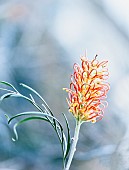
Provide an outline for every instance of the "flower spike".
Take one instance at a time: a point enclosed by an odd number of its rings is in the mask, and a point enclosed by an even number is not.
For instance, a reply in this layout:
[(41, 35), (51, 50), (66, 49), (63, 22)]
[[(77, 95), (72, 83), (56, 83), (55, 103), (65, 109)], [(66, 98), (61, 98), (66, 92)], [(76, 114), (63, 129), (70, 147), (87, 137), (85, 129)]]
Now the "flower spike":
[(107, 105), (106, 98), (107, 93), (110, 87), (108, 83), (104, 80), (107, 80), (109, 75), (108, 68), (107, 70), (107, 65), (108, 61), (104, 61), (100, 62), (97, 59), (97, 54), (92, 61), (90, 61), (84, 56), (81, 57), (81, 67), (80, 65), (75, 63), (73, 66), (73, 70), (74, 70), (73, 74), (71, 75), (71, 79), (70, 88), (64, 88), (68, 94), (69, 98), (68, 96), (67, 102), (69, 107), (69, 112), (71, 112), (76, 119), (83, 121), (95, 123), (97, 121), (102, 119), (103, 117), (104, 109)]

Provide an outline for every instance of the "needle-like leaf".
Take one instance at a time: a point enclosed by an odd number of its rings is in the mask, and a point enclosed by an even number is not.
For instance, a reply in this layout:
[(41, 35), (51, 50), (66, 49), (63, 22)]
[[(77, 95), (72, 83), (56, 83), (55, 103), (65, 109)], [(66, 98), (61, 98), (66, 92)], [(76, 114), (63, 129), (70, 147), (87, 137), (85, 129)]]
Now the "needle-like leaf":
[(34, 116), (30, 117), (23, 119), (18, 122), (14, 124), (13, 129), (15, 136), (16, 137), (11, 139), (14, 141), (18, 140), (18, 136), (17, 129), (16, 128), (20, 125), (30, 120), (34, 120), (37, 119), (41, 120), (48, 121), (47, 119), (39, 116)]
[(11, 84), (5, 81), (0, 81), (0, 83), (11, 87), (17, 92), (18, 92), (16, 88)]
[(64, 157), (64, 159), (66, 159), (70, 150), (71, 140), (70, 129), (68, 121), (66, 115), (63, 113), (62, 113), (65, 119), (67, 130), (67, 146), (66, 151)]

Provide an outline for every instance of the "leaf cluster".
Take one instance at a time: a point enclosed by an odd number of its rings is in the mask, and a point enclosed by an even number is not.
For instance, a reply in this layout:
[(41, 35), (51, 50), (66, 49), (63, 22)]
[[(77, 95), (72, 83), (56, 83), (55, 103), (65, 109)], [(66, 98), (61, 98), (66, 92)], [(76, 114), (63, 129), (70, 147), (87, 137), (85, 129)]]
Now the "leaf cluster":
[[(31, 103), (37, 110), (38, 111), (31, 111), (19, 113), (11, 117), (10, 117), (7, 115), (5, 115), (8, 121), (8, 125), (9, 124), (16, 118), (19, 117), (20, 119), (13, 125), (13, 129), (15, 136), (16, 137), (11, 139), (14, 141), (19, 139), (18, 138), (17, 127), (22, 124), (31, 120), (42, 120), (48, 122), (54, 129), (56, 133), (58, 138), (61, 145), (63, 157), (63, 165), (65, 168), (65, 163), (70, 150), (71, 141), (69, 124), (65, 114), (62, 113), (66, 124), (67, 130), (67, 137), (65, 136), (64, 129), (62, 125), (59, 121), (54, 115), (52, 111), (44, 99), (37, 91), (30, 87), (22, 83), (20, 83), (20, 85), (28, 90), (32, 93), (38, 96), (38, 97), (42, 102), (42, 104), (40, 106), (35, 100), (31, 93), (29, 97), (22, 94), (11, 84), (7, 82), (3, 81), (0, 81), (0, 84), (2, 84), (8, 87), (8, 88), (0, 88), (0, 90), (2, 90), (6, 92), (5, 94), (0, 97), (0, 100), (1, 102), (7, 98), (14, 97), (19, 97), (24, 99)], [(8, 89), (10, 86), (12, 90)]]

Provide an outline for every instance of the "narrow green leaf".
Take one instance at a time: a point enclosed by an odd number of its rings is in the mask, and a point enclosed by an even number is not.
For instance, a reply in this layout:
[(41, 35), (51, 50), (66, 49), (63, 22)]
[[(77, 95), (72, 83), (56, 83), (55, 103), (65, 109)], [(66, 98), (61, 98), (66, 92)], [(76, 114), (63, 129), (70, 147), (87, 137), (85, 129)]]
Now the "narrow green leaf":
[(15, 136), (16, 137), (11, 139), (14, 141), (18, 140), (18, 138), (17, 127), (22, 124), (30, 120), (36, 120), (34, 119), (43, 120), (47, 121), (48, 120), (44, 118), (39, 116), (32, 116), (34, 117), (30, 117), (23, 119), (17, 123), (15, 123), (13, 129)]
[(0, 90), (6, 91), (9, 92), (14, 93), (14, 91), (3, 88), (0, 88)]
[(43, 102), (43, 103), (47, 108), (52, 115), (53, 115), (53, 114), (50, 108), (46, 102), (40, 94), (35, 90), (27, 85), (26, 85), (22, 83), (19, 84), (24, 87), (25, 88), (26, 88), (36, 94)]
[(63, 113), (62, 113), (65, 119), (67, 130), (67, 148), (64, 159), (66, 159), (68, 154), (70, 150), (71, 142), (70, 129), (68, 121), (66, 115)]
[[(63, 128), (60, 122), (58, 121), (57, 123), (55, 119), (56, 127), (54, 127), (55, 130), (57, 134), (60, 141), (63, 154), (63, 158), (64, 160), (64, 156), (66, 151), (65, 151), (67, 146), (67, 142), (66, 139)], [(58, 126), (57, 124), (58, 122)]]
[(4, 84), (11, 87), (17, 92), (18, 92), (15, 87), (11, 84), (5, 81), (0, 81), (1, 84)]
[(7, 98), (11, 96), (15, 96), (17, 94), (11, 93), (7, 93), (5, 94), (0, 97), (0, 101), (5, 100), (3, 99)]
[(23, 95), (21, 93), (19, 97), (23, 98), (27, 100), (32, 104), (40, 111), (42, 112), (43, 110), (38, 104), (28, 97), (27, 97)]
[(30, 97), (33, 102), (36, 103), (32, 95), (30, 93)]
[(29, 111), (31, 112), (23, 112), (15, 115), (9, 119), (8, 124), (14, 119), (21, 116), (26, 116), (39, 115), (43, 117), (47, 117), (46, 118), (48, 117), (52, 119), (55, 119), (58, 123), (59, 125), (60, 123), (60, 127), (61, 126), (60, 122), (54, 117), (46, 113), (33, 111)]
[[(33, 111), (29, 111), (31, 112), (23, 112), (15, 115), (8, 120), (8, 124), (11, 123), (12, 120), (18, 117), (25, 116), (32, 116), (28, 118), (30, 118), (34, 116), (35, 115), (41, 115), (39, 116), (43, 118), (42, 119), (51, 123), (55, 130), (57, 134), (61, 144), (62, 147), (63, 157), (65, 153), (64, 152), (64, 148), (66, 148), (67, 144), (65, 135), (63, 129), (63, 128), (60, 122), (54, 117), (53, 116), (46, 113), (44, 113)], [(53, 122), (51, 122), (46, 118), (49, 118), (53, 120), (55, 120), (56, 124), (56, 127), (55, 127)], [(16, 129), (14, 126), (14, 131), (17, 138), (17, 134)], [(60, 136), (61, 134), (61, 138)]]
[(13, 133), (14, 131), (15, 138), (12, 138), (13, 142), (14, 141), (18, 140), (18, 134), (16, 128), (16, 127), (20, 124), (16, 123), (13, 128)]
[(65, 149), (64, 145), (65, 145), (64, 141), (65, 141), (64, 135), (65, 137), (64, 133), (63, 128), (61, 125), (59, 125), (60, 127), (61, 138), (60, 136), (61, 140), (61, 145), (63, 154), (63, 158), (64, 160)]
[[(52, 111), (42, 96), (35, 90), (27, 85), (26, 85), (22, 83), (19, 84), (24, 87), (25, 88), (26, 88), (36, 94), (43, 102), (42, 106), (46, 109), (44, 110), (46, 110), (53, 116), (54, 116)], [(53, 120), (55, 128), (56, 127), (56, 123), (54, 118)]]
[(64, 156), (65, 159), (65, 155), (67, 150), (67, 142), (66, 137), (63, 131), (63, 144)]

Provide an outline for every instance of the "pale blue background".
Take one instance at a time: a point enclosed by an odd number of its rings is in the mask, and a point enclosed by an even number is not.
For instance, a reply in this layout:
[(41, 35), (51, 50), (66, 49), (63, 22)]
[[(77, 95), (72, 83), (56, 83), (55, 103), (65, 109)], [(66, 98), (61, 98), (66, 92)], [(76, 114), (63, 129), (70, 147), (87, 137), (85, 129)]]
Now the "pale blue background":
[[(88, 59), (92, 59), (98, 53), (98, 60), (109, 60), (109, 66), (110, 78), (109, 80), (111, 88), (108, 94), (108, 101), (109, 105), (105, 112), (104, 119), (100, 122), (93, 124), (87, 123), (82, 126), (80, 137), (75, 158), (72, 165), (71, 170), (125, 170), (129, 169), (128, 159), (129, 155), (128, 149), (129, 145), (129, 125), (129, 54), (129, 2), (120, 0), (115, 1), (107, 0), (64, 0), (38, 0), (34, 1), (30, 0), (0, 0), (0, 79), (12, 83), (23, 93), (28, 94), (19, 85), (20, 82), (25, 83), (36, 89), (46, 100), (57, 118), (63, 123), (61, 112), (66, 113), (70, 122), (71, 134), (73, 133), (75, 123), (72, 116), (68, 113), (67, 104), (65, 99), (67, 95), (61, 88), (69, 86), (73, 63), (76, 62), (80, 63), (80, 56), (87, 52)], [(17, 99), (9, 99), (1, 104), (0, 115), (0, 170), (61, 170), (61, 150), (59, 142), (53, 129), (46, 123), (37, 121), (29, 122), (18, 128), (19, 138), (18, 142), (12, 142), (11, 137), (13, 136), (12, 129), (12, 125), (8, 127), (4, 113), (11, 115), (24, 111), (33, 110), (32, 106), (23, 100)]]

